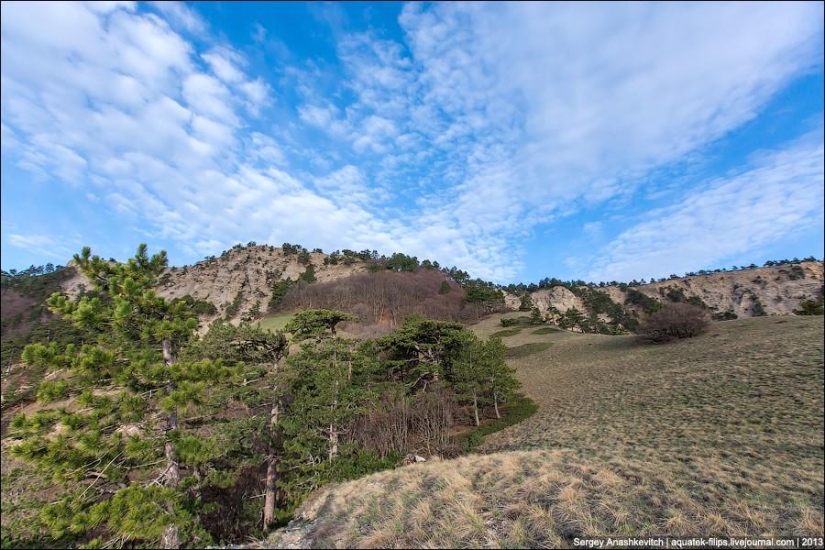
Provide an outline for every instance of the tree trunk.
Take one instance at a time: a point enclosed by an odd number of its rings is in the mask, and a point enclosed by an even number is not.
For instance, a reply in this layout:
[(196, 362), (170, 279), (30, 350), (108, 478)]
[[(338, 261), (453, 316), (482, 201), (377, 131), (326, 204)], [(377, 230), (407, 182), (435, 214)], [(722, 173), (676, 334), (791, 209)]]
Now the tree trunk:
[(265, 490), (264, 523), (264, 530), (268, 531), (270, 525), (274, 524), (275, 516), (276, 492), (275, 481), (275, 467), (276, 461), (274, 456), (269, 456), (268, 459)]
[(493, 395), (494, 399), (494, 405), (496, 417), (498, 419), (502, 418), (501, 417), (499, 410), (497, 398), (497, 391), (494, 391)]
[(330, 423), (329, 430), (329, 437), (330, 445), (329, 456), (329, 460), (331, 463), (333, 459), (338, 453), (338, 432), (334, 428), (334, 426)]
[[(178, 426), (178, 420), (177, 411), (176, 409), (171, 412), (167, 418), (167, 426), (166, 439), (164, 447), (164, 453), (166, 460), (166, 468), (164, 484), (167, 487), (176, 488), (180, 480), (180, 473), (174, 445), (167, 433), (172, 430), (177, 430)], [(161, 546), (165, 549), (176, 549), (180, 546), (178, 526), (173, 524), (167, 527), (164, 531), (161, 540)], [(163, 360), (168, 369), (174, 362), (174, 358), (172, 354), (171, 341), (168, 339), (163, 339), (162, 346)], [(167, 395), (174, 390), (174, 385), (170, 380), (166, 388)]]
[(473, 403), (474, 411), (475, 425), (478, 426), (480, 425), (480, 421), (479, 416), (477, 398), (477, 394), (474, 390), (473, 395)]
[[(276, 496), (276, 490), (275, 479), (277, 458), (275, 457), (275, 448), (270, 448), (270, 453), (267, 460), (267, 470), (265, 486), (264, 530), (268, 530), (269, 526), (275, 521)], [(270, 414), (270, 433), (274, 432), (279, 422), (280, 408), (276, 398), (272, 406)]]
[[(329, 455), (329, 460), (331, 463), (333, 459), (338, 453), (338, 433), (333, 424), (330, 422), (329, 431), (329, 440), (330, 444)], [(335, 390), (333, 403), (331, 408), (334, 414), (337, 409), (339, 386), (337, 379), (335, 382)], [(334, 356), (334, 360), (337, 364), (337, 352)]]
[(178, 527), (173, 525), (166, 528), (162, 534), (161, 543), (161, 548), (166, 549), (176, 549), (180, 547)]
[[(280, 407), (278, 395), (278, 385), (276, 381), (273, 388), (275, 396), (271, 407), (269, 427), (270, 433), (270, 447), (267, 462), (267, 471), (265, 485), (265, 494), (264, 517), (263, 523), (264, 531), (268, 531), (269, 527), (275, 520), (276, 499), (276, 449), (272, 448), (275, 431), (279, 423), (280, 413)], [(273, 372), (276, 374), (278, 369), (278, 358), (275, 359)]]

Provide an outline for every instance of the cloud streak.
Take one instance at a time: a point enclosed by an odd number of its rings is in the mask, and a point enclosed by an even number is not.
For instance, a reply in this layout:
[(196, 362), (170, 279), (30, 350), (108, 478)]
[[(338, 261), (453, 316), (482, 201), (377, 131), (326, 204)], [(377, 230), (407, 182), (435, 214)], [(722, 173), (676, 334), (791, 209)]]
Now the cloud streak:
[(629, 280), (643, 273), (658, 278), (667, 276), (673, 272), (680, 273), (718, 266), (723, 260), (787, 238), (793, 234), (823, 227), (825, 169), (822, 132), (817, 131), (784, 150), (759, 154), (750, 169), (740, 174), (712, 181), (701, 190), (686, 193), (676, 205), (650, 214), (650, 220), (633, 226), (604, 247), (589, 275), (592, 280)]
[[(184, 262), (239, 242), (301, 242), (313, 247), (397, 250), (461, 266), (475, 275), (503, 282), (516, 278), (530, 262), (526, 245), (536, 230), (561, 223), (583, 209), (632, 198), (643, 179), (661, 168), (681, 164), (759, 114), (769, 100), (798, 76), (821, 68), (822, 8), (821, 4), (635, 4), (574, 6), (530, 3), (405, 5), (398, 20), (402, 36), (349, 31), (350, 23), (336, 26), (337, 59), (296, 61), (283, 69), (284, 79), (270, 82), (255, 73), (244, 52), (213, 34), (213, 25), (184, 4), (50, 4), (48, 9), (23, 3), (2, 4), (2, 115), (3, 159), (40, 181), (56, 180), (77, 188), (78, 201), (94, 195), (113, 220), (128, 219), (139, 230), (176, 244)], [(792, 174), (801, 194), (809, 183), (813, 151), (794, 144), (744, 171), (761, 184), (763, 195), (754, 195), (743, 179), (706, 182), (700, 194), (706, 202), (686, 201), (682, 210), (663, 210), (659, 218), (689, 230), (731, 231), (731, 251), (758, 246), (775, 238), (761, 228), (746, 240), (735, 226), (711, 226), (716, 198), (732, 192), (767, 218), (771, 201), (781, 205), (774, 218), (789, 228), (802, 223), (789, 212), (800, 202), (792, 184), (770, 196), (781, 174)], [(631, 260), (654, 227), (641, 223), (615, 240), (610, 257), (592, 273), (614, 270), (629, 274), (643, 265)], [(669, 266), (682, 264), (653, 240), (649, 244)], [(692, 264), (720, 257), (684, 249)], [(609, 226), (588, 225), (591, 235), (609, 235)], [(816, 206), (801, 210), (815, 217)]]

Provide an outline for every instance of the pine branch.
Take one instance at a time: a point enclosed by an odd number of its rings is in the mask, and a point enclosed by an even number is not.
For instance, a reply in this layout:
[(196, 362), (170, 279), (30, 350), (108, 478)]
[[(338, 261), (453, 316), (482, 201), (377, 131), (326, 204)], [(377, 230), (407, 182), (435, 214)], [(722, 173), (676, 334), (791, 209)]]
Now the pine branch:
[(124, 452), (121, 452), (112, 459), (100, 473), (98, 473), (96, 478), (83, 492), (80, 496), (80, 500), (85, 496), (86, 492), (93, 486), (103, 477), (105, 472), (114, 461), (121, 456)]

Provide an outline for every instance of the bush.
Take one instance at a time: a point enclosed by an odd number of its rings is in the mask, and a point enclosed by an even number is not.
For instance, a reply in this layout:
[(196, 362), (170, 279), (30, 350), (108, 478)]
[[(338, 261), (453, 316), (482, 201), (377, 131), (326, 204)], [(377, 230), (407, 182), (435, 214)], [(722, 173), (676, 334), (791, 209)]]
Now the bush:
[(731, 308), (723, 313), (719, 314), (718, 313), (714, 315), (715, 320), (733, 320), (738, 319), (738, 316)]
[(754, 317), (766, 316), (768, 314), (765, 310), (764, 306), (758, 297), (755, 297), (751, 308), (751, 312)]
[(710, 321), (706, 312), (700, 307), (684, 303), (668, 304), (648, 318), (641, 328), (641, 333), (648, 339), (654, 342), (662, 343), (675, 339), (695, 337), (702, 333), (708, 328)]
[(192, 297), (191, 295), (187, 294), (181, 298), (196, 315), (213, 315), (217, 314), (217, 309), (215, 305), (210, 302)]
[(37, 398), (40, 403), (49, 403), (63, 399), (68, 395), (68, 382), (61, 380), (58, 381), (46, 381), (41, 383), (37, 392)]
[(818, 300), (808, 299), (800, 301), (800, 308), (793, 310), (794, 314), (799, 315), (823, 315), (825, 312), (825, 307), (823, 307), (823, 300), (821, 296)]
[(627, 305), (635, 305), (643, 308), (646, 314), (654, 314), (662, 308), (662, 304), (654, 298), (650, 297), (639, 291), (631, 288), (627, 292), (625, 303)]
[(303, 281), (309, 284), (316, 282), (317, 278), (316, 278), (314, 265), (310, 263), (306, 267), (305, 271), (299, 276), (299, 280)]
[(533, 308), (533, 304), (531, 296), (528, 294), (526, 294), (521, 297), (520, 302), (519, 311), (531, 311)]

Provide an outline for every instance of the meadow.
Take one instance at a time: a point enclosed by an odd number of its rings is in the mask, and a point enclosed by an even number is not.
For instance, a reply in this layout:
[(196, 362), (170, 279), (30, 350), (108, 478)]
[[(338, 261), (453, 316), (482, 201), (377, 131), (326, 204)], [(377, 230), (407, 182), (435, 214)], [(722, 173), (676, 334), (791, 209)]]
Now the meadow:
[[(299, 532), (303, 544), (318, 547), (572, 547), (574, 538), (594, 536), (823, 536), (824, 411), (823, 406), (823, 316), (811, 317), (766, 317), (715, 323), (703, 336), (666, 345), (643, 344), (634, 336), (610, 336), (524, 329), (504, 338), (524, 393), (540, 405), (537, 413), (522, 422), (486, 437), (479, 454), (408, 466), (321, 490), (300, 512), (296, 530), (277, 532), (266, 544), (285, 544)], [(482, 337), (501, 331), (500, 316), (493, 316), (472, 327)]]
[(292, 319), (293, 315), (290, 314), (286, 315), (271, 316), (260, 319), (257, 323), (259, 327), (275, 332), (279, 330), (283, 330), (287, 323)]

